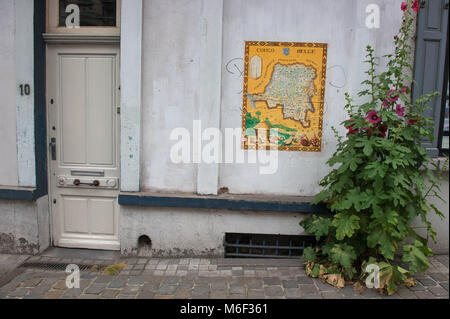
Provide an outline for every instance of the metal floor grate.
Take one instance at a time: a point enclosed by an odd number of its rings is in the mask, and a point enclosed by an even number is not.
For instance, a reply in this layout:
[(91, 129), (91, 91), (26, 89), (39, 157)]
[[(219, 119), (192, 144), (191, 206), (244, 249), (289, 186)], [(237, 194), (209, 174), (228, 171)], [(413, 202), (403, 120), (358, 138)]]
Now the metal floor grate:
[[(44, 270), (55, 271), (65, 271), (69, 263), (25, 263), (20, 266), (22, 268), (28, 268)], [(89, 271), (94, 269), (92, 268), (96, 268), (96, 270), (97, 270), (103, 267), (102, 266), (96, 265), (81, 265), (77, 264), (77, 265), (81, 271)]]
[(273, 258), (298, 259), (303, 253), (304, 248), (315, 243), (314, 237), (310, 236), (294, 235), (253, 234), (226, 233), (224, 245), (225, 249), (225, 258)]

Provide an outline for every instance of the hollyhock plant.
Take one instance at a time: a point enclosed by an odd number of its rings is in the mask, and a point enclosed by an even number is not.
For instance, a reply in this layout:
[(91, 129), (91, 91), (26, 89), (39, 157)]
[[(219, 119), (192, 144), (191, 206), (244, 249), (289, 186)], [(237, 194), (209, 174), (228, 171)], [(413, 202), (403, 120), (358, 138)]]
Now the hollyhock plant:
[(365, 118), (366, 119), (368, 119), (371, 124), (376, 124), (380, 122), (382, 120), (381, 117), (378, 116), (378, 112), (375, 110), (371, 110)]
[(417, 13), (419, 11), (419, 7), (418, 0), (415, 0), (412, 7), (415, 12)]
[(395, 90), (389, 90), (387, 94), (387, 97), (390, 102), (396, 102), (398, 100), (399, 96), (397, 91)]
[(385, 138), (386, 136), (386, 135), (388, 128), (386, 124), (381, 124), (377, 127), (380, 133), (380, 137)]
[[(369, 276), (368, 265), (377, 265), (380, 270), (380, 281), (379, 292), (387, 291), (391, 295), (397, 290), (399, 285), (415, 286), (413, 275), (420, 271), (425, 272), (429, 266), (428, 258), (431, 254), (428, 241), (437, 237), (428, 218), (431, 212), (443, 216), (436, 206), (430, 205), (429, 197), (439, 193), (439, 182), (430, 168), (428, 154), (421, 141), (433, 138), (433, 120), (423, 115), (429, 104), (437, 94), (428, 94), (415, 100), (405, 94), (410, 93), (411, 54), (411, 30), (416, 20), (413, 8), (418, 7), (417, 1), (407, 0), (402, 5), (404, 19), (398, 35), (394, 40), (393, 53), (386, 55), (386, 65), (378, 67), (379, 59), (375, 56), (373, 47), (367, 46), (366, 61), (368, 65), (367, 76), (357, 94), (363, 103), (357, 105), (346, 92), (346, 108), (350, 119), (342, 123), (348, 131), (346, 137), (340, 136), (338, 130), (333, 128), (338, 142), (336, 151), (328, 161), (332, 171), (321, 180), (322, 191), (316, 195), (313, 204), (325, 203), (331, 212), (330, 216), (312, 215), (299, 223), (307, 233), (315, 234), (317, 246), (305, 248), (302, 255), (307, 275), (321, 278), (331, 284), (341, 288), (348, 282), (363, 281)], [(417, 233), (410, 223), (418, 217), (425, 226), (426, 236)], [(404, 265), (399, 265), (394, 257), (401, 253)]]
[(399, 104), (397, 104), (396, 107), (396, 114), (400, 117), (404, 117), (405, 113), (405, 110), (406, 108)]
[(402, 2), (401, 6), (401, 10), (404, 11), (406, 11), (407, 7), (407, 6), (406, 2)]

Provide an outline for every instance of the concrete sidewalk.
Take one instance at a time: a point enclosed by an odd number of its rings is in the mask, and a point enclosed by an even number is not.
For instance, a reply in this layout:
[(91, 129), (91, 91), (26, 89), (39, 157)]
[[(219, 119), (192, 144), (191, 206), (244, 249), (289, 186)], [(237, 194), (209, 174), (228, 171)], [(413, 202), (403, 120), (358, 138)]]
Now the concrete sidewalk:
[[(416, 274), (417, 286), (409, 288), (401, 287), (394, 296), (381, 295), (375, 290), (365, 290), (362, 294), (349, 285), (342, 289), (338, 289), (317, 279), (307, 278), (303, 265), (297, 260), (176, 258), (172, 259), (142, 258), (125, 258), (115, 253), (77, 250), (52, 249), (40, 256), (26, 257), (25, 264), (6, 275), (0, 276), (0, 298), (24, 298), (29, 299), (42, 298), (47, 299), (66, 298), (169, 299), (208, 299), (265, 299), (293, 298), (318, 299), (359, 299), (363, 298), (378, 299), (426, 299), (449, 298), (448, 290), (449, 274), (449, 255), (434, 256), (430, 260), (431, 266), (427, 273)], [(64, 270), (67, 264), (78, 264), (81, 269), (80, 289), (68, 289), (65, 284), (66, 274)], [(113, 276), (104, 274), (101, 269), (106, 266), (120, 263), (127, 264), (120, 272)], [(1, 254), (0, 261), (9, 259)], [(50, 271), (50, 267), (58, 268)]]

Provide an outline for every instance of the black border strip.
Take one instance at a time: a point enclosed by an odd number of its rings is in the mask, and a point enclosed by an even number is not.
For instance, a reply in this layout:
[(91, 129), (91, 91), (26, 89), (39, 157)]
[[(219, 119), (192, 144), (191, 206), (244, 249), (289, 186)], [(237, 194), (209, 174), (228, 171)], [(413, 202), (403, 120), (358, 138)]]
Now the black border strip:
[(307, 202), (301, 203), (297, 202), (265, 201), (243, 200), (220, 198), (183, 197), (171, 196), (135, 195), (137, 194), (119, 194), (118, 201), (120, 205), (127, 206), (141, 206), (164, 207), (194, 208), (201, 209), (215, 209), (241, 211), (260, 211), (283, 212), (313, 213), (326, 214), (331, 212), (324, 204), (313, 205)]
[(15, 200), (22, 200), (33, 201), (48, 194), (47, 160), (46, 131), (46, 76), (45, 72), (46, 68), (45, 42), (41, 34), (45, 33), (46, 13), (46, 1), (35, 1), (34, 2), (34, 96), (35, 102), (34, 106), (35, 146), (35, 166), (36, 188), (23, 189), (19, 188), (0, 188), (0, 199)]

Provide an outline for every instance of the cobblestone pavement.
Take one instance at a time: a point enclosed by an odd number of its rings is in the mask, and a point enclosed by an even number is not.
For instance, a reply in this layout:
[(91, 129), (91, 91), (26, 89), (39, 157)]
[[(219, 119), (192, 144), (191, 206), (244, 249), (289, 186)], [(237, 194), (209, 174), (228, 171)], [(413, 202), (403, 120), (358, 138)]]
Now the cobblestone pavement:
[[(317, 299), (367, 299), (404, 299), (424, 299), (449, 298), (448, 288), (449, 276), (449, 255), (431, 257), (431, 266), (427, 273), (416, 274), (417, 286), (408, 288), (402, 286), (394, 296), (380, 295), (376, 290), (365, 290), (362, 294), (349, 285), (342, 289), (338, 289), (319, 280), (307, 277), (303, 267), (298, 260), (230, 259), (210, 259), (192, 258), (170, 259), (142, 258), (121, 258), (113, 261), (46, 257), (30, 257), (25, 261), (29, 264), (19, 268), (20, 272), (7, 275), (0, 279), (0, 298), (50, 299), (65, 298), (86, 298), (90, 299), (105, 298), (128, 299), (227, 299), (264, 299), (294, 298)], [(115, 263), (124, 263), (128, 264), (117, 275), (105, 275), (102, 271), (91, 268), (86, 271), (81, 271), (80, 288), (68, 289), (65, 284), (66, 274), (63, 270), (44, 270), (42, 263), (51, 264), (55, 263), (85, 265), (99, 265), (100, 268)]]
[(4, 254), (0, 254), (0, 277), (11, 271), (17, 267), (21, 264), (28, 258), (31, 256), (27, 255), (18, 255)]

